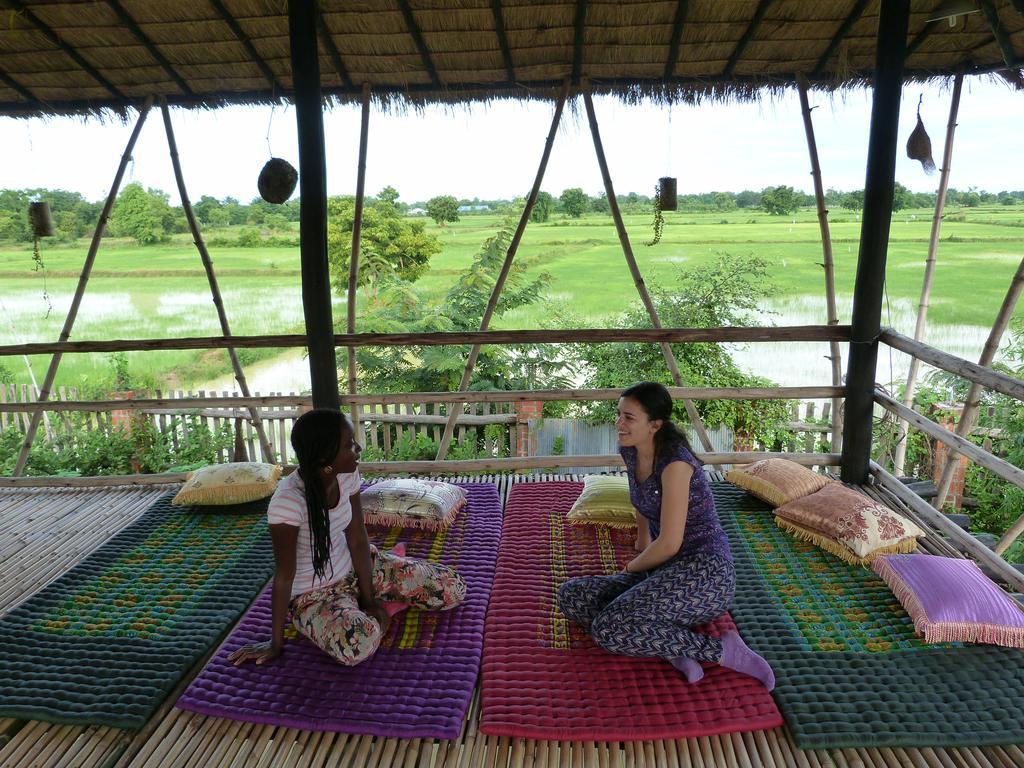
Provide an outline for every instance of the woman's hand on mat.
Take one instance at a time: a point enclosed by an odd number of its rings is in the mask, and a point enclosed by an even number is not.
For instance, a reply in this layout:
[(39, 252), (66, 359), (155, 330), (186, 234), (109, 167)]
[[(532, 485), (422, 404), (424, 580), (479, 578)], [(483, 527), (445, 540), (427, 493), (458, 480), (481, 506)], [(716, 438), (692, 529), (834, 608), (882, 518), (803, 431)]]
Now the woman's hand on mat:
[(264, 642), (252, 643), (243, 646), (231, 653), (227, 659), (237, 666), (249, 660), (254, 660), (257, 665), (263, 664), (264, 662), (271, 661), (282, 653), (283, 648), (279, 646), (275, 646), (272, 641), (262, 641)]

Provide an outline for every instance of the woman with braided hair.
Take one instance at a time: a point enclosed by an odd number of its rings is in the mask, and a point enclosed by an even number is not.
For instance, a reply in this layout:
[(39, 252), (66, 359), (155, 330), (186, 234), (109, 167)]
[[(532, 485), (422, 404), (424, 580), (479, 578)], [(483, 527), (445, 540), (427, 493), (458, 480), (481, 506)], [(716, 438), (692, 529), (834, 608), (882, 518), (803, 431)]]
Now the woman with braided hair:
[(451, 568), (380, 551), (369, 543), (361, 512), (358, 461), (361, 450), (348, 417), (336, 410), (316, 409), (299, 416), (292, 429), (291, 442), (299, 463), (298, 469), (280, 482), (267, 510), (276, 568), (272, 588), (272, 628), (270, 640), (244, 645), (228, 657), (236, 665), (252, 659), (259, 665), (277, 657), (284, 650), (284, 630), (289, 611), (294, 628), (342, 664), (355, 665), (373, 655), (388, 627), (391, 612), (409, 606), (448, 611), (461, 603), (466, 593), (465, 581)]
[(668, 390), (660, 384), (643, 381), (626, 389), (619, 398), (616, 428), (638, 525), (637, 554), (619, 574), (573, 578), (560, 587), (558, 597), (562, 613), (588, 631), (597, 645), (614, 654), (665, 658), (693, 684), (704, 676), (700, 662), (716, 663), (759, 679), (770, 691), (774, 686), (774, 674), (766, 661), (745, 645), (737, 632), (726, 632), (721, 639), (692, 631), (726, 613), (735, 589), (735, 570), (729, 543), (718, 520), (709, 483), (683, 432), (671, 421), (672, 401)]

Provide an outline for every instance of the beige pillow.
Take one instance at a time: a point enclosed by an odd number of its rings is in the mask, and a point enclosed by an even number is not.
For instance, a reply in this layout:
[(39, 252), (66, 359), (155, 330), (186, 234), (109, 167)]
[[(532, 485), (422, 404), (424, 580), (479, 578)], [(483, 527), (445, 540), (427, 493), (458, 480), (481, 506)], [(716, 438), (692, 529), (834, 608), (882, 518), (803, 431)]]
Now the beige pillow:
[(816, 492), (833, 481), (797, 463), (785, 459), (771, 458), (758, 461), (742, 467), (738, 467), (726, 473), (726, 480), (746, 490), (775, 507)]
[(365, 523), (372, 524), (441, 530), (447, 528), (453, 521), (459, 511), (467, 502), (465, 490), (460, 486), (445, 482), (414, 478), (383, 480), (368, 487), (361, 492), (361, 502)]
[(583, 490), (566, 517), (571, 524), (599, 524), (623, 528), (636, 527), (635, 510), (630, 499), (628, 480), (627, 477), (595, 475), (591, 475), (585, 478)]
[(277, 465), (254, 462), (236, 462), (232, 463), (209, 465), (191, 473), (188, 480), (175, 496), (171, 503), (177, 505), (232, 505), (261, 499), (271, 495), (275, 491), (282, 469)]
[(781, 506), (775, 510), (777, 525), (798, 537), (811, 542), (851, 564), (866, 565), (880, 554), (907, 553), (915, 551), (918, 537), (926, 535), (917, 525), (891, 509), (839, 483), (831, 483), (819, 491)]

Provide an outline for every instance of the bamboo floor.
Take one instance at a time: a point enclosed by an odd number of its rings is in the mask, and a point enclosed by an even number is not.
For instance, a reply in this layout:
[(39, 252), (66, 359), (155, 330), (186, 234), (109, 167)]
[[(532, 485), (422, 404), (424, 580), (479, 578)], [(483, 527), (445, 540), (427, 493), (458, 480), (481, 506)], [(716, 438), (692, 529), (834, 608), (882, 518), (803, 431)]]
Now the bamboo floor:
[[(461, 736), (456, 740), (397, 739), (314, 732), (211, 718), (173, 708), (174, 700), (204, 664), (205, 658), (168, 698), (142, 730), (135, 732), (100, 726), (80, 727), (0, 717), (0, 766), (15, 768), (152, 768), (170, 766), (190, 768), (550, 768), (812, 768), (1024, 768), (1024, 745), (939, 749), (867, 749), (803, 750), (796, 747), (786, 728), (690, 739), (632, 742), (559, 742), (488, 736), (479, 733), (479, 688), (472, 702)], [(61, 574), (144, 511), (155, 498), (177, 486), (0, 489), (0, 522), (6, 534), (0, 542), (0, 614), (6, 612)], [(472, 481), (496, 482), (504, 500), (513, 482), (578, 479), (571, 475), (499, 476), (468, 477)], [(878, 488), (866, 487), (865, 491), (916, 520), (904, 506)], [(952, 555), (955, 551), (934, 535), (924, 548), (931, 553)]]

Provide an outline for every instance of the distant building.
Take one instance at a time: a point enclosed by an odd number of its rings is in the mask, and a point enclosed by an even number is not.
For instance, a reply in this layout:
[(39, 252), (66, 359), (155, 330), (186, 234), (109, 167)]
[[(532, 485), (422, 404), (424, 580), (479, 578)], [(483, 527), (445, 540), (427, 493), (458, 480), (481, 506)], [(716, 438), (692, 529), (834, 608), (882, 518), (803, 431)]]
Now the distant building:
[(423, 208), (418, 207), (412, 208), (407, 210), (407, 215), (416, 216), (426, 215), (426, 210)]
[(459, 213), (464, 213), (483, 212), (490, 211), (490, 206), (483, 204), (476, 204), (474, 205), (462, 205), (457, 208)]

